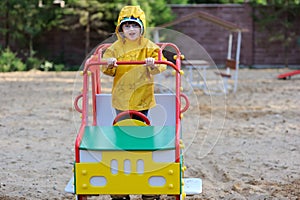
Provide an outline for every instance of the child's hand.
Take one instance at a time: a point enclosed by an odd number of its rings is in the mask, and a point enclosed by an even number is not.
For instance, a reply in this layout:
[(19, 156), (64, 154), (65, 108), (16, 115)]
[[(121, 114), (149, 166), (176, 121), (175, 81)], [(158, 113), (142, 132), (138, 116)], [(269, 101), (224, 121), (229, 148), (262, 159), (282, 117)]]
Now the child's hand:
[(151, 57), (149, 57), (145, 59), (145, 66), (153, 68), (155, 67), (154, 61), (155, 63), (155, 59)]
[(115, 58), (108, 58), (107, 60), (107, 64), (109, 68), (116, 67), (117, 66), (116, 61), (117, 63), (117, 59)]

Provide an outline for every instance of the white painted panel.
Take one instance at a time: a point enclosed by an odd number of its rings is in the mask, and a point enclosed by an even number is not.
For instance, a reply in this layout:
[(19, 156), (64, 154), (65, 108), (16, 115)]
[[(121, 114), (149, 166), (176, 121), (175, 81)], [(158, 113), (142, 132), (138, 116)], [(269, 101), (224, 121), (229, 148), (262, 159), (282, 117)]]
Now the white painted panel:
[(65, 188), (65, 192), (69, 193), (73, 193), (74, 194), (75, 193), (74, 188), (74, 177), (71, 177), (71, 178), (67, 184)]
[[(176, 111), (175, 112), (176, 104), (176, 98), (175, 94), (155, 94), (156, 103), (157, 105), (153, 108), (149, 110), (148, 117), (150, 120), (152, 126), (174, 126), (176, 123), (175, 119), (175, 115)], [(97, 119), (97, 125), (104, 126), (111, 126), (116, 115), (115, 110), (112, 106), (111, 103), (111, 94), (97, 94), (96, 97)]]
[(102, 126), (111, 126), (116, 115), (115, 110), (112, 106), (111, 101), (111, 94), (100, 94), (96, 95), (96, 100), (97, 118), (97, 125)]
[(176, 98), (175, 94), (155, 94), (156, 104), (156, 106), (149, 111), (148, 118), (150, 119), (152, 127), (153, 126), (173, 126), (176, 124), (175, 117), (176, 109), (175, 111), (176, 105)]
[(199, 178), (184, 178), (184, 192), (188, 195), (194, 195), (202, 193), (202, 180)]
[(153, 151), (152, 154), (152, 158), (154, 162), (175, 162), (175, 150), (156, 150), (158, 151)]
[(100, 162), (102, 159), (102, 152), (100, 151), (84, 150), (80, 150), (80, 162)]

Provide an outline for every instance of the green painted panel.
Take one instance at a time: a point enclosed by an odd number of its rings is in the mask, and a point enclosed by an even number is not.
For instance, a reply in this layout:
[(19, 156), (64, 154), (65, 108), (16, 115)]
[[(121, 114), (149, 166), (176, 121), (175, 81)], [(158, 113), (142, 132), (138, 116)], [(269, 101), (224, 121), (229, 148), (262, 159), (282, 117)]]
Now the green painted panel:
[(175, 149), (175, 126), (86, 126), (84, 134), (80, 147), (80, 149), (89, 150), (147, 150), (170, 149)]

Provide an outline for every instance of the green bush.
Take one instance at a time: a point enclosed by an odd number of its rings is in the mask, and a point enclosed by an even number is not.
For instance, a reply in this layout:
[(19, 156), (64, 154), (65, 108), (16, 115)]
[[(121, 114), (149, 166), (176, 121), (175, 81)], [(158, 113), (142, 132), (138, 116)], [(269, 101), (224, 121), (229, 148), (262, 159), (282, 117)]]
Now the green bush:
[(35, 57), (28, 57), (26, 61), (27, 69), (27, 70), (34, 69), (39, 69), (42, 63), (42, 60), (39, 59)]
[(0, 72), (4, 72), (19, 71), (23, 71), (26, 69), (26, 65), (20, 60), (22, 59), (17, 58), (15, 53), (14, 53), (8, 48), (4, 49), (6, 50), (0, 52)]
[(41, 64), (40, 68), (44, 71), (50, 71), (54, 66), (55, 65), (51, 62), (46, 60), (47, 61), (43, 61), (45, 62)]
[(54, 67), (55, 71), (62, 71), (64, 68), (65, 67), (64, 64), (55, 64)]
[(64, 68), (64, 64), (56, 64), (52, 62), (45, 60), (39, 67), (41, 70), (46, 71), (62, 71)]
[(33, 69), (36, 69), (46, 71), (61, 71), (65, 68), (64, 64), (54, 64), (53, 62), (46, 60), (42, 60), (38, 58), (34, 57), (28, 57), (25, 65), (17, 56), (16, 58), (16, 54), (11, 51), (11, 50), (7, 48), (7, 49), (0, 51), (0, 72), (22, 71)]

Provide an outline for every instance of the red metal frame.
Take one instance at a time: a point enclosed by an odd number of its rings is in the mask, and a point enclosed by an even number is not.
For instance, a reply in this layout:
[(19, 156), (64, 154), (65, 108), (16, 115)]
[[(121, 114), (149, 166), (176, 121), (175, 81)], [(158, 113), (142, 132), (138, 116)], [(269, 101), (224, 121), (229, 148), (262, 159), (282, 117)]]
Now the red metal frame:
[[(88, 101), (89, 81), (91, 81), (92, 105), (93, 120), (92, 125), (95, 126), (97, 121), (96, 110), (96, 94), (101, 94), (100, 69), (99, 65), (106, 65), (107, 62), (102, 61), (102, 54), (104, 50), (108, 48), (112, 44), (103, 44), (98, 46), (93, 55), (98, 57), (97, 61), (91, 59), (87, 59), (84, 66), (83, 75), (83, 89), (82, 94), (77, 97), (74, 102), (75, 109), (82, 113), (82, 120), (78, 135), (77, 136), (75, 144), (75, 159), (76, 163), (80, 162), (79, 152), (79, 148), (84, 132), (85, 126), (89, 125), (88, 124)], [(182, 56), (180, 51), (176, 45), (171, 43), (156, 43), (160, 48), (160, 50), (157, 61), (155, 61), (155, 64), (165, 64), (172, 67), (176, 72), (175, 76), (176, 82), (176, 118), (176, 138), (175, 142), (176, 150), (176, 162), (180, 162), (180, 114), (186, 110), (186, 107), (182, 110), (181, 110), (181, 102), (180, 98), (183, 97), (186, 101), (186, 106), (188, 105), (189, 104), (187, 98), (181, 94), (180, 88), (181, 82), (181, 60)], [(175, 58), (176, 64), (169, 61), (162, 60), (162, 51), (168, 46), (173, 48), (177, 54)], [(117, 64), (120, 65), (138, 65), (145, 64), (145, 61), (118, 61)], [(82, 107), (81, 110), (78, 106), (78, 100), (82, 97)], [(88, 78), (91, 77), (91, 79)]]

